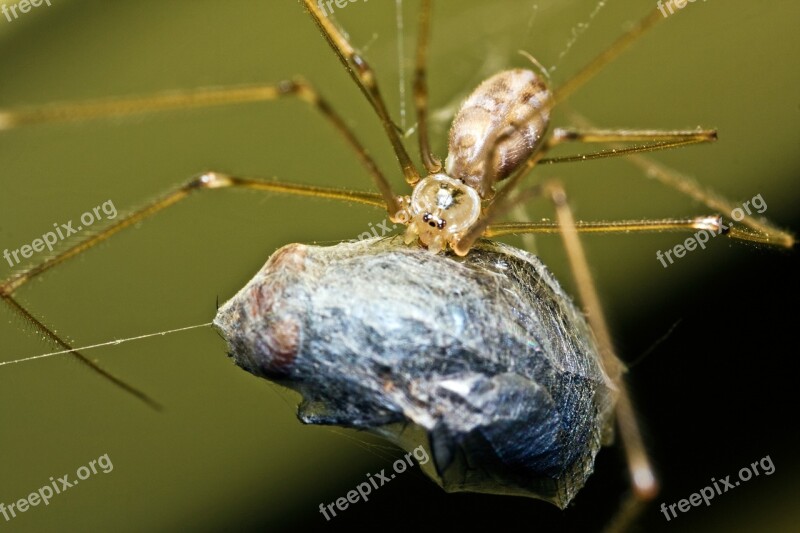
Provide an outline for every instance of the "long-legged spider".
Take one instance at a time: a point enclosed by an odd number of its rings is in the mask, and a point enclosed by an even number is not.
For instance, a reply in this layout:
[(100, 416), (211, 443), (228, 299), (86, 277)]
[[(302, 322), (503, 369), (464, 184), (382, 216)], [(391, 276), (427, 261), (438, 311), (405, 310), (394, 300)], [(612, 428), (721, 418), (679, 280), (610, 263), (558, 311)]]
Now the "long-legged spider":
[(715, 209), (715, 211), (716, 211), (716, 210)]

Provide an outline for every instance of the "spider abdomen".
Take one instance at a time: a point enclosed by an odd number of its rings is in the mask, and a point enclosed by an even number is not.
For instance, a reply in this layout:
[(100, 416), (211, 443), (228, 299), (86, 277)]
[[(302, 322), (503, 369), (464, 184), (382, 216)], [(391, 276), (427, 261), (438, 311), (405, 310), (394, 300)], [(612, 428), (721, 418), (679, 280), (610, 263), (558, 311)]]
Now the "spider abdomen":
[(493, 183), (507, 177), (540, 146), (549, 122), (549, 109), (552, 104), (552, 95), (547, 85), (540, 75), (525, 69), (513, 69), (496, 74), (479, 85), (464, 102), (456, 115), (451, 128), (445, 170), (448, 175), (476, 189), (483, 198), (491, 195)]

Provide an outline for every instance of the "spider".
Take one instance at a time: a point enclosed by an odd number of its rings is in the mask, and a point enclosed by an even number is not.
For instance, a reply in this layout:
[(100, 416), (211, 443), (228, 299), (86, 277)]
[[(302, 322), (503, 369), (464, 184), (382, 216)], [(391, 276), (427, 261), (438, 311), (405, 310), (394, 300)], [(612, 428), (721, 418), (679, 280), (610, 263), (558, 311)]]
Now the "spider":
[[(445, 172), (427, 147), (425, 122), (426, 100), (423, 74), (419, 75), (416, 82), (422, 156), (428, 176), (416, 174), (376, 87), (368, 83), (372, 72), (331, 23), (316, 13), (315, 19), (352, 71), (358, 71), (354, 77), (376, 110), (395, 149), (406, 179), (414, 188), (410, 197), (398, 199), (374, 163), (339, 117), (313, 87), (303, 80), (295, 80), (273, 86), (241, 91), (201, 92), (169, 98), (157, 96), (152, 99), (98, 103), (7, 114), (8, 125), (56, 119), (61, 112), (66, 118), (79, 119), (97, 115), (121, 114), (129, 104), (138, 111), (168, 107), (184, 107), (209, 104), (223, 100), (228, 102), (271, 99), (284, 96), (298, 96), (319, 109), (347, 139), (375, 180), (382, 195), (360, 193), (253, 180), (219, 173), (207, 173), (86, 242), (27, 272), (14, 277), (3, 284), (3, 298), (31, 320), (37, 320), (13, 298), (14, 291), (49, 268), (182, 198), (194, 190), (224, 187), (237, 187), (342, 199), (387, 207), (390, 216), (399, 223), (409, 224), (408, 241), (419, 240), (431, 253), (447, 247), (462, 255), (467, 255), (477, 237), (508, 233), (561, 231), (570, 244), (578, 278), (585, 277), (589, 270), (574, 256), (580, 253), (570, 227), (582, 231), (623, 231), (695, 228), (716, 224), (714, 220), (666, 221), (612, 225), (571, 222), (571, 213), (562, 188), (555, 181), (523, 190), (519, 187), (526, 172), (497, 171), (493, 179), (484, 176), (471, 186), (467, 183), (477, 175), (466, 173), (462, 181), (453, 179), (453, 167), (445, 165)], [(654, 141), (654, 145), (616, 152), (632, 153), (709, 140), (714, 136), (710, 131), (668, 132), (646, 132), (556, 129), (548, 139), (544, 134), (546, 106), (527, 110), (522, 105), (522, 118), (503, 125), (511, 128), (507, 132), (500, 130), (489, 146), (518, 145), (508, 139), (520, 131), (520, 124), (541, 123), (542, 127), (515, 163), (526, 170), (543, 161), (548, 150), (559, 143), (580, 140), (592, 142), (631, 141)], [(492, 222), (501, 218), (512, 204), (540, 194), (552, 200), (560, 213), (560, 222), (556, 224), (504, 224)], [(441, 194), (443, 184), (448, 187), (447, 196), (471, 199), (469, 218), (449, 217), (439, 213), (413, 209), (415, 198), (424, 197), (431, 187), (436, 187), (437, 200)], [(511, 80), (515, 75), (531, 77), (530, 85), (540, 91), (544, 104), (550, 99), (543, 75), (534, 68), (505, 75)], [(472, 161), (477, 165), (498, 168), (496, 162), (505, 158), (497, 151), (491, 151)], [(554, 102), (564, 97), (586, 80), (578, 76), (573, 84), (555, 91)], [(591, 287), (580, 288), (588, 296), (585, 305), (590, 317), (599, 317), (599, 306), (592, 307)], [(492, 199), (492, 188), (501, 177), (506, 178), (504, 187)], [(601, 63), (595, 63), (583, 72), (591, 74)], [(609, 152), (599, 152), (586, 157), (607, 157)], [(422, 28), (427, 26), (426, 7), (423, 11)], [(603, 338), (602, 328), (594, 324), (597, 336)], [(420, 48), (423, 66), (425, 45), (421, 43)], [(639, 26), (640, 32), (650, 24), (646, 21)], [(314, 15), (315, 7), (308, 4), (309, 11)], [(553, 158), (548, 163), (561, 161)]]

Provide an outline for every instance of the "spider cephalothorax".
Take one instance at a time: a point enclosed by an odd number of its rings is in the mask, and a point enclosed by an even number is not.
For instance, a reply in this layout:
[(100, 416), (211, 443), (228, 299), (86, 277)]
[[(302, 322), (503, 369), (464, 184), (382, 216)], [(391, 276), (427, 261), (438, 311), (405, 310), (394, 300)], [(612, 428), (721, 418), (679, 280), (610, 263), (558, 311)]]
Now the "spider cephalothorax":
[(408, 221), (405, 240), (408, 245), (418, 236), (420, 242), (434, 253), (442, 250), (446, 244), (453, 242), (478, 219), (481, 211), (481, 199), (476, 190), (460, 181), (441, 173), (426, 177), (416, 185), (410, 199), (405, 202), (404, 218)]

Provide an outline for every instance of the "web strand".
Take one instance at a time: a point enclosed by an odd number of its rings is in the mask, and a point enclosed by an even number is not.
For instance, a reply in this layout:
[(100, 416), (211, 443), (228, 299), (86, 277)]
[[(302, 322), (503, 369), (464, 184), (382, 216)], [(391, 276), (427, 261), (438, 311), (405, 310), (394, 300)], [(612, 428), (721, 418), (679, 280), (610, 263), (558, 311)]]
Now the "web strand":
[(174, 329), (152, 333), (112, 341), (65, 350), (47, 353), (4, 362), (0, 362), (0, 366), (3, 366), (28, 362), (35, 360), (47, 358), (55, 356), (79, 351), (83, 352), (92, 349), (109, 346), (114, 346), (133, 341), (180, 332), (212, 326), (212, 322)]

